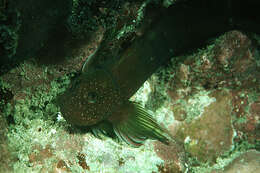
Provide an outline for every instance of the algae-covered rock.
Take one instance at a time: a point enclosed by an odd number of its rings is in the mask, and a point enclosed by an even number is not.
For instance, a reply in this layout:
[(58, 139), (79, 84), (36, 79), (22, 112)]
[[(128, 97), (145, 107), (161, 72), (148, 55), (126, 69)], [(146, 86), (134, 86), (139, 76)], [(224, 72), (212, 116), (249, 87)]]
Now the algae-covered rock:
[(7, 127), (8, 125), (2, 113), (0, 111), (0, 153), (1, 151), (0, 160), (1, 163), (0, 168), (0, 172), (8, 172), (11, 168), (9, 164), (9, 162), (13, 161), (13, 159), (9, 151), (8, 143), (7, 138), (7, 134), (8, 130)]
[[(259, 90), (259, 82), (258, 78), (260, 70), (258, 65), (259, 57), (259, 51), (253, 41), (255, 37), (250, 38), (246, 35), (238, 31), (232, 31), (226, 33), (214, 40), (214, 42), (205, 49), (200, 50), (191, 55), (179, 57), (172, 59), (172, 64), (161, 70), (151, 79), (151, 82), (160, 93), (155, 95), (151, 94), (151, 99), (161, 100), (162, 97), (167, 99), (167, 109), (173, 113), (174, 120), (169, 127), (170, 131), (177, 141), (184, 143), (187, 160), (192, 167), (187, 169), (197, 172), (209, 172), (214, 168), (220, 169), (227, 165), (242, 152), (252, 148), (259, 149), (259, 118), (258, 114)], [(178, 165), (179, 161), (178, 152), (167, 146), (161, 146), (157, 144), (156, 149), (160, 148), (157, 153), (165, 162), (164, 170), (179, 170)], [(170, 168), (166, 163), (172, 163)]]
[(232, 109), (230, 104), (231, 100), (230, 94), (224, 91), (217, 91), (211, 94), (216, 100), (216, 101), (205, 107), (203, 112), (201, 116), (191, 121), (180, 126), (177, 132), (176, 136), (182, 139), (185, 143), (186, 151), (190, 153), (192, 157), (195, 157), (198, 161), (203, 162), (214, 163), (217, 157), (218, 157), (226, 151), (231, 149), (233, 136), (233, 130), (231, 120), (231, 111)]
[(254, 150), (250, 150), (242, 154), (231, 162), (231, 163), (222, 170), (215, 170), (210, 173), (239, 173), (237, 172), (244, 173), (255, 173), (260, 172), (260, 152)]

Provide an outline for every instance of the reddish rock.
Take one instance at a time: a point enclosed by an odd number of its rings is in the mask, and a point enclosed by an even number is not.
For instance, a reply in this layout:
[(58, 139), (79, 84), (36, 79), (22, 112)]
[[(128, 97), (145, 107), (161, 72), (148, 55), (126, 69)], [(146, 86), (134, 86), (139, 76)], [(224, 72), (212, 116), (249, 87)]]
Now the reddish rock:
[(256, 144), (260, 139), (260, 101), (258, 100), (255, 101), (251, 103), (249, 103), (248, 99), (248, 95), (253, 94), (249, 92), (243, 92), (246, 93), (244, 97), (239, 97), (239, 95), (233, 95), (233, 104), (234, 108), (233, 110), (233, 114), (236, 115), (233, 119), (233, 124), (236, 130), (237, 134), (241, 135), (237, 135), (236, 139), (237, 141), (241, 140), (246, 139), (252, 144)]
[(176, 105), (171, 106), (171, 108), (174, 114), (174, 119), (178, 121), (184, 121), (186, 119), (187, 115), (187, 114), (182, 105), (178, 104), (174, 104)]
[(86, 155), (82, 153), (78, 153), (77, 158), (78, 160), (78, 164), (85, 170), (90, 170), (90, 167), (87, 165), (86, 160)]
[(164, 164), (162, 165), (158, 165), (158, 170), (159, 168), (160, 173), (181, 173), (184, 164), (183, 160), (185, 159), (184, 156), (184, 151), (182, 147), (181, 146), (183, 145), (174, 144), (166, 145), (157, 141), (155, 142), (154, 143), (154, 149), (156, 153), (160, 158), (164, 160)]
[(216, 102), (211, 103), (208, 107), (205, 108), (203, 113), (201, 117), (195, 119), (190, 123), (184, 123), (179, 127), (175, 138), (185, 142), (185, 146), (186, 152), (190, 153), (192, 157), (196, 158), (198, 161), (211, 164), (215, 163), (216, 158), (226, 151), (230, 149), (232, 144), (233, 132), (231, 121), (231, 112), (232, 108), (230, 104), (232, 96), (228, 92), (219, 90), (211, 94), (212, 96), (216, 98)]
[(219, 38), (219, 40), (214, 48), (214, 51), (215, 57), (219, 62), (221, 64), (224, 66), (229, 65), (231, 64), (233, 59), (239, 59), (248, 58), (244, 55), (247, 55), (248, 51), (248, 49), (251, 45), (251, 41), (249, 40), (247, 36), (238, 31), (233, 31), (226, 33), (226, 34)]
[(246, 35), (238, 31), (230, 31), (221, 36), (211, 45), (206, 49), (197, 52), (185, 58), (184, 62), (179, 64), (173, 64), (169, 71), (176, 75), (169, 82), (168, 95), (175, 101), (187, 95), (189, 95), (197, 91), (201, 87), (207, 90), (222, 88), (227, 88), (232, 90), (247, 89), (257, 89), (260, 84), (260, 67), (256, 64), (257, 51), (256, 47)]
[(68, 165), (67, 164), (64, 160), (59, 160), (57, 164), (55, 169), (54, 170), (55, 173), (58, 172), (56, 173), (70, 172), (69, 169)]
[(250, 113), (259, 117), (260, 115), (260, 98), (258, 99), (259, 101), (255, 102), (250, 105)]
[(0, 172), (8, 172), (12, 170), (10, 163), (11, 161), (12, 163), (15, 159), (11, 154), (9, 151), (7, 135), (8, 129), (7, 130), (8, 125), (6, 121), (1, 112), (0, 113)]
[(249, 103), (248, 102), (248, 91), (244, 90), (242, 91), (231, 91), (233, 99), (232, 97), (233, 114), (237, 117), (235, 118), (238, 118), (243, 117), (247, 115), (248, 113), (245, 111)]
[[(256, 144), (260, 139), (260, 99), (252, 102), (252, 97), (259, 95), (260, 77), (260, 68), (257, 64), (257, 48), (248, 36), (238, 31), (230, 31), (217, 38), (213, 44), (207, 48), (185, 58), (183, 62), (178, 64), (174, 64), (166, 70), (168, 74), (174, 74), (174, 78), (169, 78), (167, 84), (168, 88), (167, 92), (173, 106), (171, 108), (174, 113), (174, 119), (182, 122), (170, 126), (175, 126), (172, 132), (176, 139), (186, 142), (185, 146), (186, 150), (192, 157), (197, 159), (200, 163), (207, 162), (211, 164), (215, 163), (215, 159), (223, 153), (231, 148), (233, 140), (239, 142), (245, 139), (252, 144)], [(192, 120), (190, 124), (184, 121), (187, 113), (183, 105), (179, 104), (188, 100), (203, 88), (207, 91), (211, 91), (210, 97), (216, 97), (216, 102), (211, 103), (208, 107), (204, 108), (203, 114), (199, 118)], [(177, 154), (173, 152), (167, 152), (172, 150), (160, 145), (155, 146), (160, 149), (159, 156), (166, 160), (172, 157), (172, 162), (178, 165), (176, 160)]]
[[(42, 146), (37, 145), (33, 147), (34, 152), (32, 152), (29, 156), (29, 161), (33, 166), (41, 164), (43, 164), (44, 160), (52, 157), (53, 155), (53, 149), (50, 145), (46, 145), (45, 148), (40, 147)], [(38, 152), (35, 152), (36, 151)]]

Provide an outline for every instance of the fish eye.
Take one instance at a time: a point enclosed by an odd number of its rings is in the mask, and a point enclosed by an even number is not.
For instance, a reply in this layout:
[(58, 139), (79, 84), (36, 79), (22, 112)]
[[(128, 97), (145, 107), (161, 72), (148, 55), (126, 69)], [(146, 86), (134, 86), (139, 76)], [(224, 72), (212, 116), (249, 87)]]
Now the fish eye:
[(97, 102), (98, 96), (96, 92), (89, 92), (87, 98), (88, 103), (91, 103), (92, 104)]

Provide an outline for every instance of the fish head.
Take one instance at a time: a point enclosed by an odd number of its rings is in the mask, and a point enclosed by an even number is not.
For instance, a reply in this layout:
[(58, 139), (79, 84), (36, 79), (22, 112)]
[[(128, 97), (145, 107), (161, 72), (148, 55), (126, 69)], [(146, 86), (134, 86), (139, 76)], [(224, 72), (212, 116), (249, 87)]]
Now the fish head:
[(62, 114), (65, 119), (72, 124), (79, 126), (88, 126), (93, 125), (101, 121), (106, 119), (122, 104), (124, 99), (120, 93), (119, 89), (116, 84), (115, 81), (110, 73), (103, 69), (95, 69), (93, 70), (89, 70), (81, 74), (73, 80), (70, 87), (62, 94), (58, 98), (58, 104), (60, 108)]

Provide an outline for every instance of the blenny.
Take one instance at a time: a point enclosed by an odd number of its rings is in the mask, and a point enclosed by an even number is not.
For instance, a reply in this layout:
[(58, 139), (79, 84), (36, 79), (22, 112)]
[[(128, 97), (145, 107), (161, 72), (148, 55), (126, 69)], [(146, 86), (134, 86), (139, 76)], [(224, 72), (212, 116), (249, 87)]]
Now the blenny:
[[(129, 92), (133, 92), (139, 87), (133, 88), (132, 82), (127, 78), (119, 80), (116, 75), (117, 70), (113, 67), (114, 72), (105, 67), (97, 67), (94, 65), (89, 65), (89, 60), (93, 57), (90, 57), (83, 66), (81, 74), (72, 81), (71, 87), (66, 90), (62, 95), (58, 96), (58, 103), (64, 118), (73, 125), (84, 127), (89, 126), (94, 134), (98, 137), (100, 133), (110, 136), (115, 136), (119, 139), (135, 147), (142, 145), (147, 138), (156, 139), (166, 144), (167, 144), (171, 138), (169, 134), (165, 128), (160, 126), (152, 116), (150, 112), (146, 110), (138, 103), (129, 101)], [(135, 67), (131, 67), (129, 72), (135, 69)], [(122, 83), (125, 79), (126, 83)], [(119, 87), (124, 86), (126, 87)]]
[(169, 8), (158, 14), (153, 18), (143, 34), (135, 39), (124, 51), (116, 56), (107, 58), (107, 61), (103, 63), (95, 63), (102, 58), (102, 48), (86, 60), (81, 73), (72, 83), (71, 87), (58, 97), (58, 101), (62, 114), (67, 121), (77, 126), (90, 126), (94, 134), (98, 136), (99, 132), (109, 135), (115, 135), (120, 139), (134, 146), (139, 146), (148, 138), (155, 139), (167, 144), (172, 139), (166, 129), (158, 124), (148, 111), (139, 104), (128, 100), (158, 68), (172, 57), (184, 52), (194, 45), (200, 45), (200, 43), (208, 38), (226, 30), (227, 28), (225, 21), (218, 17), (214, 20), (214, 16), (209, 17), (199, 9), (191, 9), (185, 6), (176, 8)]

